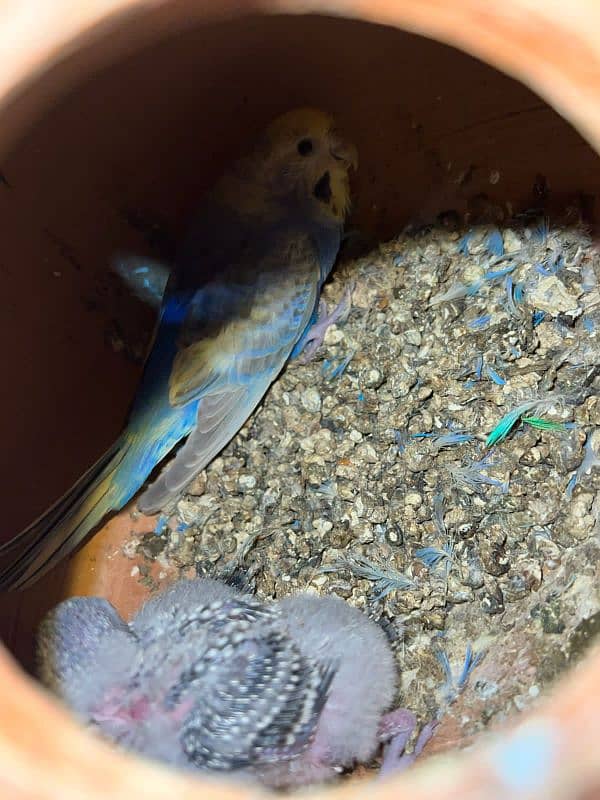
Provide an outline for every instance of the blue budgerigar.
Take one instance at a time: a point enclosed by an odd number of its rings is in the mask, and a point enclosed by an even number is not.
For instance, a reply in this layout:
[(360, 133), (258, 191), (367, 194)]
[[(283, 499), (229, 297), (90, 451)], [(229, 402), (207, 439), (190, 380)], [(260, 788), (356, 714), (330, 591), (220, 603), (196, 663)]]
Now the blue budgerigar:
[(340, 138), (329, 115), (312, 109), (296, 109), (276, 119), (263, 133), (251, 154), (240, 159), (224, 174), (203, 202), (167, 283), (154, 342), (125, 431), (112, 448), (50, 510), (0, 550), (0, 590), (26, 586), (70, 552), (110, 513), (120, 509), (141, 489), (156, 466), (183, 440), (188, 439), (139, 498), (138, 508), (145, 513), (155, 513), (209, 463), (240, 429), (287, 361), (315, 336), (308, 332), (317, 319), (320, 289), (336, 258), (349, 201), (349, 169), (358, 162), (355, 149)]

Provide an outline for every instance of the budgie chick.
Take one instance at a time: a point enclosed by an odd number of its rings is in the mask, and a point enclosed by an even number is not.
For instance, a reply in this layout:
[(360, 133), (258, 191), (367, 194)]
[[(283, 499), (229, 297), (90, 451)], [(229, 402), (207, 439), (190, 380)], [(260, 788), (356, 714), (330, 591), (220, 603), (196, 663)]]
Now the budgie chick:
[[(180, 582), (147, 603), (127, 626), (108, 602), (97, 598), (73, 598), (62, 603), (43, 621), (38, 637), (39, 677), (85, 721), (126, 749), (183, 768), (253, 778), (272, 787), (297, 786), (331, 779), (343, 768), (372, 758), (386, 729), (390, 734), (398, 721), (385, 713), (394, 700), (396, 679), (394, 660), (385, 636), (377, 625), (339, 598), (300, 594), (266, 605), (218, 581), (200, 579)], [(410, 722), (409, 712), (400, 712), (400, 722)]]
[(277, 118), (260, 137), (253, 151), (230, 168), (206, 197), (166, 285), (155, 339), (124, 433), (112, 448), (51, 509), (18, 536), (0, 548), (0, 590), (26, 586), (71, 551), (111, 512), (121, 509), (145, 483), (153, 469), (183, 440), (188, 439), (139, 499), (138, 508), (152, 514), (177, 494), (214, 458), (242, 426), (290, 357), (300, 352), (310, 337), (311, 324), (316, 321), (320, 290), (334, 263), (349, 202), (349, 168), (357, 165), (356, 149), (339, 138), (329, 114), (302, 108)]

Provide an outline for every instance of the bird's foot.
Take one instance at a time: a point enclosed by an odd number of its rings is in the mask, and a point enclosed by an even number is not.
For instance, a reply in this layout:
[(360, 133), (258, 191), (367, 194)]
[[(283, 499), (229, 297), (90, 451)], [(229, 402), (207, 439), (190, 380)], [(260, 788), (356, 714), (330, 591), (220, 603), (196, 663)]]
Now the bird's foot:
[(339, 302), (331, 312), (327, 314), (327, 308), (324, 300), (322, 298), (319, 303), (319, 315), (318, 320), (307, 333), (304, 343), (302, 354), (299, 360), (301, 364), (305, 364), (314, 358), (317, 351), (322, 344), (326, 333), (329, 327), (338, 321), (348, 313), (351, 307), (351, 298), (354, 285), (350, 284), (346, 288)]
[(414, 745), (413, 752), (408, 754), (404, 752), (408, 741), (416, 728), (416, 718), (414, 714), (406, 709), (400, 708), (387, 714), (382, 718), (378, 734), (380, 741), (389, 742), (384, 750), (383, 761), (379, 772), (380, 777), (403, 771), (413, 764), (433, 735), (438, 723), (438, 720), (427, 723), (421, 730)]

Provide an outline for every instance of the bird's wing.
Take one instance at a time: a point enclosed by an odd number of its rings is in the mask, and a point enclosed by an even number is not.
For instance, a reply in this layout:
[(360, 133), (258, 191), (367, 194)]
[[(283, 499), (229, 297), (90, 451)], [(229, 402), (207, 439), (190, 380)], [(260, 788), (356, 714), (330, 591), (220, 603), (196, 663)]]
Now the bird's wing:
[(317, 664), (304, 657), (288, 636), (278, 628), (278, 612), (251, 601), (231, 600), (212, 613), (210, 647), (194, 670), (186, 672), (186, 691), (189, 687), (190, 676), (202, 690), (202, 696), (188, 715), (182, 728), (181, 743), (189, 761), (199, 768), (215, 770), (232, 770), (294, 758), (309, 745), (327, 698), (334, 671), (333, 666)]
[(290, 231), (275, 235), (269, 251), (262, 254), (259, 262), (242, 268), (229, 270), (227, 275), (208, 284), (194, 295), (182, 331), (182, 346), (175, 360), (170, 379), (170, 399), (173, 405), (180, 405), (234, 385), (242, 387), (265, 374), (269, 375), (286, 360), (294, 344), (307, 325), (315, 305), (320, 276), (316, 247), (310, 237)]
[(140, 498), (139, 508), (147, 513), (160, 509), (168, 499), (183, 489), (188, 482), (212, 460), (242, 426), (284, 365), (297, 341), (309, 323), (316, 305), (321, 275), (316, 246), (310, 236), (293, 231), (283, 231), (274, 235), (268, 247), (261, 248), (260, 257), (254, 260), (252, 251), (245, 254), (243, 263), (199, 289), (193, 296), (181, 331), (180, 348), (175, 358), (169, 381), (169, 400), (175, 408), (198, 400), (197, 424), (185, 444), (159, 477)]

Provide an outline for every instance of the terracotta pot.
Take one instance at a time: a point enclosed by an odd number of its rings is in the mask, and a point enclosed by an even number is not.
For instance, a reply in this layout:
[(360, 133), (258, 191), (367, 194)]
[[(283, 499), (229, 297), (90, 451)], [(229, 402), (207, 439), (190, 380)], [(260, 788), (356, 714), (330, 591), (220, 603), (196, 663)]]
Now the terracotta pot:
[[(593, 205), (600, 177), (598, 156), (541, 97), (600, 148), (600, 9), (593, 0), (488, 3), (483, 0), (329, 0), (195, 1), (90, 0), (86, 2), (20, 0), (0, 7), (0, 39), (6, 47), (0, 79), (0, 211), (3, 222), (3, 342), (12, 391), (4, 393), (3, 435), (11, 466), (4, 473), (4, 532), (19, 530), (53, 500), (110, 442), (121, 426), (141, 369), (106, 336), (116, 303), (126, 303), (104, 279), (110, 254), (119, 247), (141, 247), (140, 217), (157, 212), (176, 235), (201, 191), (272, 115), (304, 101), (331, 109), (359, 146), (362, 167), (356, 185), (356, 222), (378, 239), (393, 235), (416, 210), (428, 213), (465, 202), (443, 181), (444, 165), (476, 166), (477, 179), (492, 198), (526, 203), (536, 179), (530, 164), (546, 176), (557, 204), (576, 196)], [(595, 742), (600, 732), (600, 656), (596, 651), (533, 716), (505, 735), (501, 743), (483, 742), (476, 751), (430, 761), (395, 782), (368, 785), (369, 796), (427, 798), (519, 796), (558, 798), (600, 795), (600, 763)], [(0, 658), (0, 797), (14, 799), (218, 798), (249, 796), (246, 788), (186, 779), (111, 752), (76, 727), (4, 653)], [(133, 532), (151, 531), (152, 521), (142, 517), (134, 522), (124, 511), (71, 560), (30, 591), (1, 599), (3, 638), (25, 667), (30, 666), (33, 629), (45, 609), (67, 594), (108, 594), (126, 615), (141, 603), (145, 590), (131, 577), (135, 562), (122, 556), (119, 544)], [(366, 790), (360, 780), (315, 794), (349, 798)], [(439, 42), (455, 45), (487, 62), (482, 63)], [(430, 36), (438, 42), (403, 33), (398, 28)], [(128, 311), (137, 322), (142, 312), (133, 305)], [(158, 583), (171, 577), (156, 573)]]

